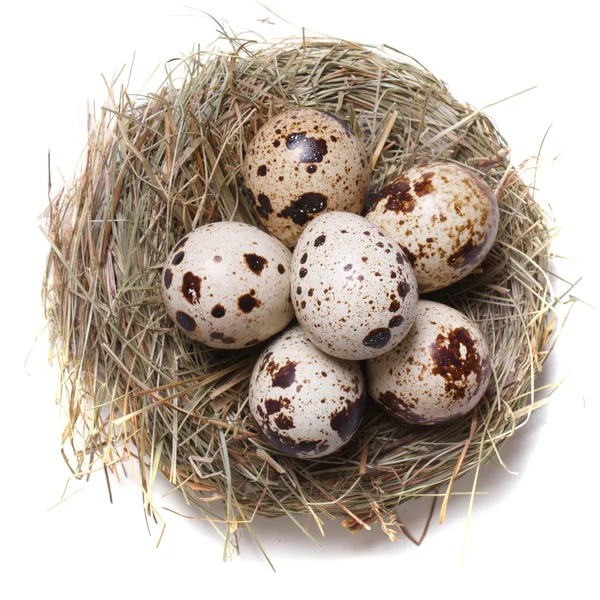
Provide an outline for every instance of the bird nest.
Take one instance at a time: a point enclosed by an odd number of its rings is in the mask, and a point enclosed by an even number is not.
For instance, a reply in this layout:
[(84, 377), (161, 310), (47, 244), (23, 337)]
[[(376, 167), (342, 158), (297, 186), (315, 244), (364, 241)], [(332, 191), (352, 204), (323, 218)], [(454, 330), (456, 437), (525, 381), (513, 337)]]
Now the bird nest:
[[(91, 132), (81, 174), (58, 194), (50, 204), (47, 234), (51, 247), (44, 287), (45, 307), (61, 377), (60, 402), (69, 418), (63, 437), (63, 453), (74, 477), (105, 470), (108, 482), (123, 462), (136, 465), (148, 513), (155, 513), (151, 490), (159, 472), (206, 518), (222, 529), (228, 545), (236, 545), (236, 529), (249, 526), (254, 515), (294, 517), (299, 513), (311, 514), (319, 528), (323, 521), (340, 515), (347, 530), (356, 531), (379, 522), (392, 540), (399, 528), (393, 510), (407, 499), (442, 491), (444, 511), (455, 478), (497, 456), (501, 444), (525, 422), (534, 408), (534, 380), (547, 357), (555, 300), (547, 273), (550, 232), (540, 206), (509, 161), (507, 145), (488, 117), (452, 97), (444, 84), (414, 60), (394, 50), (326, 39), (261, 45), (234, 38), (228, 50), (200, 52), (168, 64), (167, 77), (156, 92), (140, 96), (114, 90)], [(497, 194), (500, 210), (499, 238), (482, 266), (466, 279), (429, 297), (453, 306), (475, 321), (488, 338), (493, 358), (493, 377), (483, 401), (465, 417), (441, 426), (416, 426), (396, 421), (371, 404), (354, 439), (336, 454), (309, 460), (293, 459), (277, 452), (260, 438), (247, 406), (249, 374), (263, 346), (234, 351), (215, 350), (190, 341), (170, 322), (160, 298), (161, 269), (171, 249), (186, 232), (213, 220), (235, 220), (259, 224), (244, 191), (241, 169), (246, 147), (261, 125), (278, 111), (298, 106), (324, 109), (342, 117), (363, 140), (371, 161), (370, 197), (387, 182), (411, 166), (441, 160), (459, 162), (476, 170)]]

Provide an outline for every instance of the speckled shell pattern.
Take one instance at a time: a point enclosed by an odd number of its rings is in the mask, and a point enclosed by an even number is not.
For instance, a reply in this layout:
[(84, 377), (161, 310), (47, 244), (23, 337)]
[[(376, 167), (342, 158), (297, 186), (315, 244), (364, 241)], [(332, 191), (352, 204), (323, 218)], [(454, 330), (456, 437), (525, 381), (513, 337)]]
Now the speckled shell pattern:
[(436, 424), (462, 416), (471, 410), (483, 397), (491, 377), (490, 353), (487, 342), (479, 328), (463, 314), (453, 308), (432, 301), (420, 300), (417, 307), (415, 322), (409, 333), (399, 345), (389, 352), (367, 362), (367, 376), (370, 396), (378, 402), (394, 417), (415, 424)]
[(370, 172), (368, 161), (363, 145), (346, 123), (333, 114), (313, 109), (295, 109), (278, 114), (262, 127), (249, 145), (243, 167), (244, 178), (248, 196), (265, 228), (289, 247), (293, 248), (304, 226), (316, 215), (333, 210), (361, 213), (367, 195)]
[(481, 264), (494, 243), (499, 224), (499, 211), (496, 197), (484, 180), (471, 170), (461, 165), (450, 163), (435, 163), (430, 165), (414, 167), (401, 175), (383, 188), (374, 199), (366, 218), (383, 229), (386, 233), (402, 246), (413, 266), (420, 293), (430, 292), (447, 286), (463, 278)]
[(377, 227), (360, 216), (348, 213), (332, 212), (319, 217), (306, 227), (298, 242), (292, 258), (291, 290), (294, 307), (299, 324), (312, 342), (323, 351), (335, 357), (353, 360), (363, 360), (385, 353), (403, 339), (412, 324), (418, 299), (417, 285), (410, 264), (399, 246)]
[(185, 236), (173, 249), (163, 269), (161, 291), (169, 316), (186, 335), (211, 347), (232, 349), (252, 346), (278, 333), (288, 325), (294, 316), (290, 295), (290, 270), (291, 252), (281, 242), (252, 225), (236, 222), (217, 222), (202, 226)]
[(250, 379), (249, 396), (249, 408), (264, 438), (275, 448), (285, 454), (303, 458), (324, 456), (337, 450), (350, 440), (360, 424), (365, 409), (366, 393), (362, 371), (358, 362), (337, 359), (323, 353), (309, 341), (298, 326), (293, 326), (268, 345), (258, 359)]

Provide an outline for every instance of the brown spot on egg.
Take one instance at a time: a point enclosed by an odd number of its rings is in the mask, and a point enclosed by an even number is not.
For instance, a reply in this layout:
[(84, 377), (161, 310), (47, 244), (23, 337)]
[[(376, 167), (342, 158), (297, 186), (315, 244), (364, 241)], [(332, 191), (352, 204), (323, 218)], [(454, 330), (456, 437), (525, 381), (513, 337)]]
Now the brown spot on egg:
[(226, 311), (224, 307), (220, 304), (216, 304), (212, 309), (211, 311), (211, 315), (215, 318), (222, 318), (226, 313)]
[(398, 294), (399, 294), (401, 298), (405, 298), (411, 290), (412, 289), (410, 285), (410, 284), (405, 281), (400, 281), (398, 284), (397, 288)]
[(300, 162), (306, 163), (323, 162), (323, 157), (327, 154), (328, 149), (326, 140), (319, 138), (308, 137), (306, 132), (299, 132), (288, 135), (286, 139), (286, 146), (289, 151), (298, 151), (298, 158)]
[(404, 401), (404, 400), (391, 391), (386, 391), (379, 395), (378, 400), (393, 416), (409, 423), (418, 424), (423, 422), (423, 419), (414, 413)]
[(262, 358), (261, 364), (259, 368), (259, 373), (263, 373), (262, 372), (265, 368), (270, 358), (272, 357), (273, 353), (272, 351), (268, 351)]
[(188, 236), (185, 236), (185, 237), (181, 239), (173, 249), (173, 252), (175, 252), (179, 250), (184, 246), (188, 239)]
[(267, 415), (271, 415), (280, 412), (283, 408), (288, 407), (291, 403), (289, 399), (281, 396), (277, 399), (265, 399), (265, 406), (267, 413)]
[(397, 315), (393, 317), (389, 320), (388, 327), (393, 328), (401, 326), (404, 321), (404, 317), (401, 315)]
[(182, 311), (176, 311), (176, 321), (185, 331), (189, 332), (193, 332), (196, 328), (196, 322), (191, 316), (186, 313)]
[(163, 278), (164, 284), (166, 289), (169, 289), (171, 285), (173, 276), (173, 272), (170, 268), (166, 268), (164, 274)]
[(251, 294), (244, 294), (238, 298), (238, 306), (242, 312), (247, 314), (251, 312), (255, 308), (259, 307), (261, 304), (261, 302)]
[(280, 412), (274, 419), (275, 424), (277, 425), (280, 430), (287, 430), (295, 428), (294, 421), (292, 417), (284, 414)]
[(267, 371), (272, 379), (272, 387), (289, 388), (295, 381), (297, 363), (288, 360), (285, 365), (281, 366), (272, 363), (267, 367)]
[(401, 248), (413, 268), (415, 264), (417, 259), (415, 255), (407, 248), (405, 246), (401, 246)]
[(258, 167), (257, 171), (257, 175), (261, 177), (266, 176), (267, 172), (267, 167), (266, 165), (262, 165)]
[(265, 424), (265, 427), (260, 430), (261, 433), (272, 446), (288, 455), (299, 456), (311, 453), (318, 449), (320, 452), (324, 452), (328, 446), (323, 440), (296, 440), (291, 437), (280, 432), (272, 431), (268, 424)]
[(330, 414), (330, 426), (339, 436), (344, 441), (350, 438), (356, 430), (361, 420), (363, 412), (363, 400), (361, 399), (355, 402), (346, 401), (346, 406), (335, 411)]
[(314, 292), (314, 288), (310, 288), (308, 291), (308, 296), (311, 297), (313, 296)]
[(363, 345), (376, 349), (380, 349), (385, 347), (389, 342), (391, 338), (391, 332), (389, 328), (377, 328), (370, 331), (368, 335), (364, 337), (363, 342), (362, 340)]
[(251, 271), (257, 275), (260, 275), (263, 270), (268, 264), (268, 260), (263, 257), (253, 253), (243, 255), (247, 264)]
[(448, 257), (447, 262), (451, 267), (457, 268), (461, 268), (466, 265), (470, 265), (478, 261), (485, 246), (485, 241), (480, 244), (475, 244), (472, 237), (456, 251)]
[(398, 300), (393, 300), (388, 308), (389, 311), (392, 312), (397, 312), (400, 308), (401, 306)]
[(317, 170), (317, 166), (313, 164), (307, 166), (306, 171), (310, 174), (312, 174), (316, 172)]
[(272, 205), (268, 196), (263, 193), (258, 193), (258, 204), (256, 207), (256, 211), (262, 219), (268, 219), (270, 214), (273, 213)]
[(305, 225), (312, 215), (323, 212), (327, 206), (327, 197), (320, 193), (314, 192), (308, 192), (303, 194), (297, 199), (292, 201), (289, 206), (285, 207), (278, 216), (291, 219), (294, 224), (301, 225)]
[(435, 191), (435, 187), (433, 186), (432, 181), (434, 173), (429, 171), (422, 174), (421, 179), (413, 184), (413, 189), (416, 195), (420, 197), (424, 196), (424, 195), (433, 193)]
[(199, 301), (201, 294), (201, 278), (189, 271), (184, 274), (182, 281), (181, 291), (184, 298), (191, 304), (195, 304)]
[(305, 264), (308, 258), (308, 254), (305, 252), (300, 259), (300, 264)]
[(175, 265), (179, 265), (182, 261), (185, 255), (184, 251), (180, 251), (175, 254), (172, 260), (172, 264)]
[(475, 347), (475, 343), (467, 328), (460, 327), (450, 331), (447, 336), (438, 334), (434, 343), (430, 345), (430, 355), (434, 362), (433, 374), (442, 376), (445, 380), (445, 391), (455, 399), (461, 399), (465, 396), (469, 375), (474, 374), (480, 382), (483, 369), (482, 360)]
[(378, 195), (378, 199), (375, 200), (374, 205), (378, 204), (380, 199), (387, 199), (386, 203), (384, 207), (384, 211), (392, 211), (396, 213), (405, 213), (412, 212), (415, 207), (415, 200), (410, 193), (411, 188), (409, 183), (405, 178), (400, 178), (391, 183), (382, 190)]
[(346, 272), (351, 270), (352, 268), (352, 264), (346, 264), (343, 269), (345, 272), (346, 270)]
[(285, 268), (282, 264), (278, 264), (277, 269), (280, 274), (284, 274), (285, 272)]
[(215, 263), (221, 263), (222, 261), (222, 256), (218, 255), (215, 255), (213, 259)]
[(308, 272), (306, 268), (301, 268), (299, 272), (299, 276), (300, 278), (304, 278)]
[(314, 242), (314, 246), (317, 247), (321, 246), (325, 243), (326, 239), (326, 237), (325, 235), (321, 235), (317, 237)]
[(210, 338), (214, 340), (218, 340), (225, 344), (232, 344), (236, 342), (235, 338), (226, 335), (222, 332), (213, 332), (210, 334)]

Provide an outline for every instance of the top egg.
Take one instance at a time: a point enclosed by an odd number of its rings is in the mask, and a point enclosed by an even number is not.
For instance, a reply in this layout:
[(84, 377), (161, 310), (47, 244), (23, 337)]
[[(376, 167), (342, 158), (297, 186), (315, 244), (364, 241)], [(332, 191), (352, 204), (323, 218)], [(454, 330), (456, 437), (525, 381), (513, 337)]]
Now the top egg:
[(265, 228), (289, 247), (293, 248), (305, 225), (314, 217), (326, 211), (339, 211), (361, 213), (367, 193), (370, 174), (366, 152), (361, 142), (346, 123), (331, 113), (313, 109), (294, 109), (279, 114), (265, 124), (258, 132), (250, 144), (244, 161), (243, 170), (247, 194)]
[(429, 165), (414, 167), (393, 180), (378, 193), (365, 218), (381, 228), (397, 243), (402, 247), (413, 267), (420, 293), (430, 292), (447, 286), (463, 278), (481, 264), (494, 243), (499, 224), (499, 213), (497, 199), (489, 187), (476, 173), (465, 167), (452, 163), (436, 163)]

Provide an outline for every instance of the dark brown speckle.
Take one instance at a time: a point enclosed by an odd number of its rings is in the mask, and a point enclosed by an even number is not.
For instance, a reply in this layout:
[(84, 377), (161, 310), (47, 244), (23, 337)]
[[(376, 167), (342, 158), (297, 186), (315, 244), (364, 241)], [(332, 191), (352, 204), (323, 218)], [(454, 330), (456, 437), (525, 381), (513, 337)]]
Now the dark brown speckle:
[(184, 274), (182, 281), (181, 291), (184, 298), (191, 304), (195, 304), (199, 301), (201, 294), (201, 278), (189, 271)]
[(193, 332), (196, 328), (196, 322), (191, 316), (186, 313), (182, 311), (176, 311), (176, 321), (185, 331), (189, 332)]
[(163, 279), (166, 290), (170, 288), (172, 282), (173, 274), (172, 270), (169, 268), (165, 269), (165, 270)]
[(238, 298), (238, 306), (242, 312), (246, 313), (246, 314), (250, 313), (254, 309), (260, 306), (261, 302), (251, 294), (244, 294)]
[(369, 333), (363, 340), (363, 345), (373, 348), (378, 349), (384, 348), (389, 342), (391, 338), (391, 332), (389, 328), (376, 328), (369, 332)]
[(182, 251), (178, 251), (174, 256), (172, 260), (172, 264), (175, 265), (179, 265), (182, 261), (185, 255), (186, 254)]
[(263, 257), (253, 253), (249, 254), (244, 254), (244, 257), (247, 264), (251, 271), (257, 275), (260, 275), (263, 270), (268, 264), (268, 260)]

